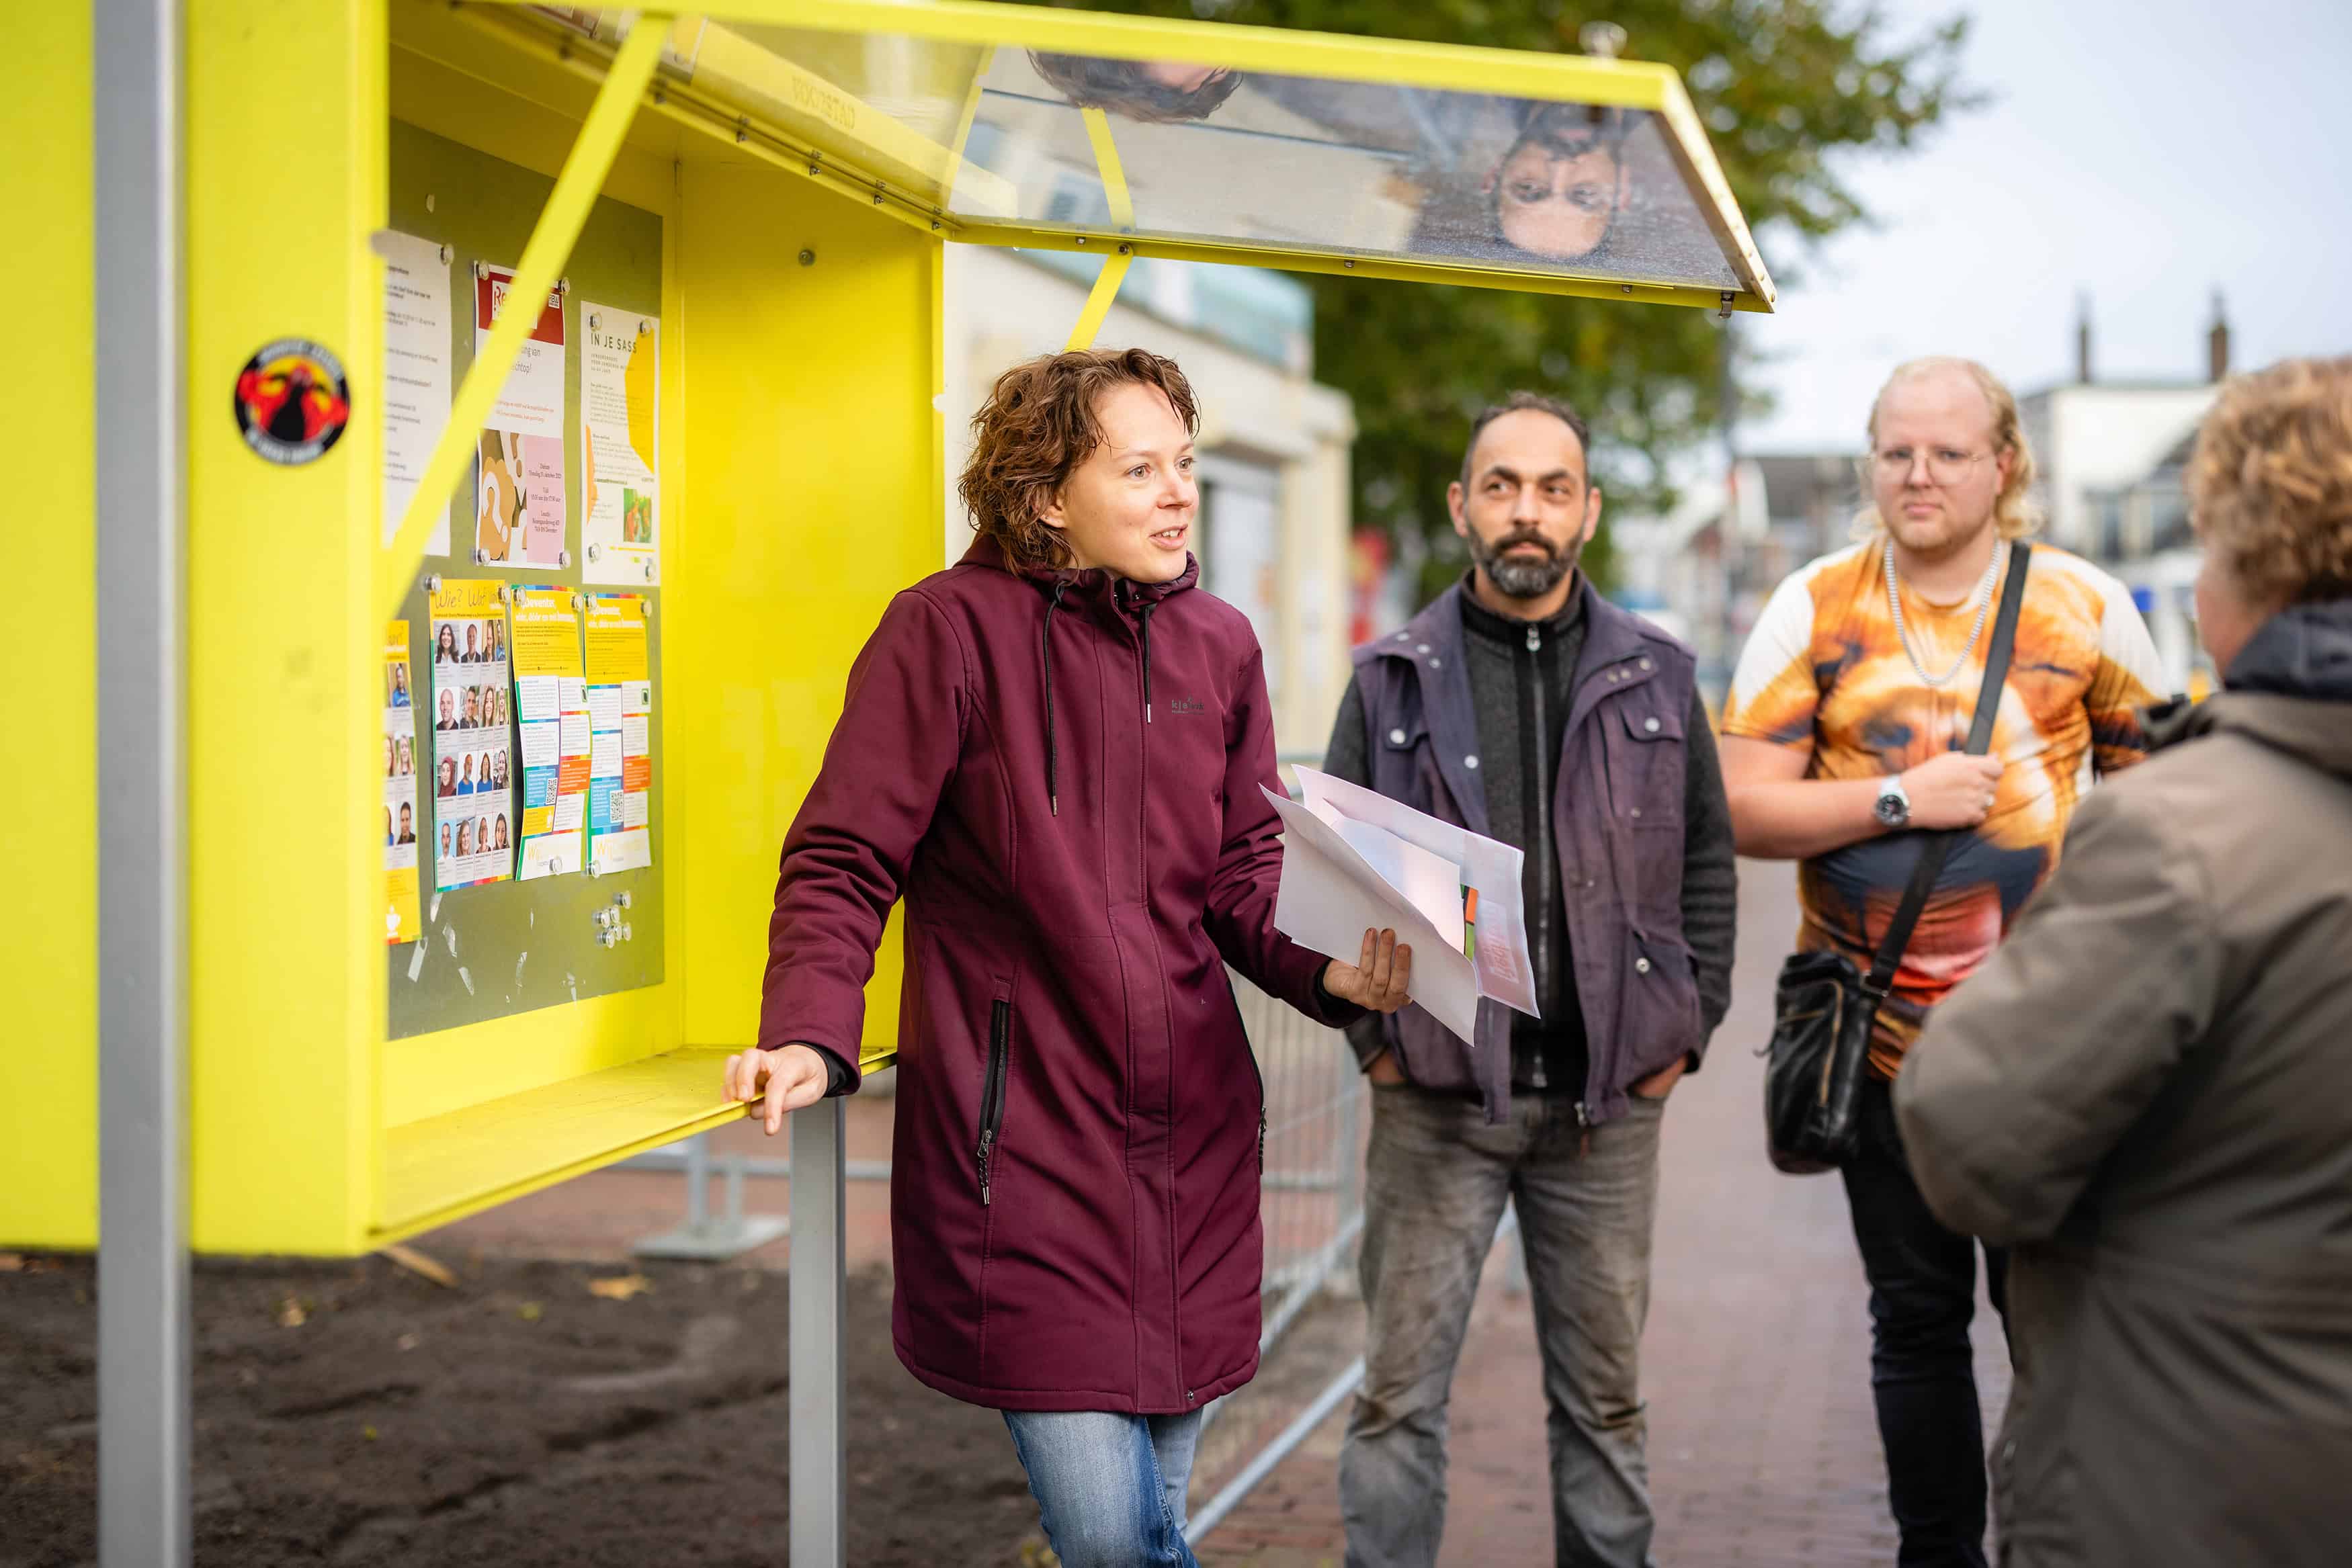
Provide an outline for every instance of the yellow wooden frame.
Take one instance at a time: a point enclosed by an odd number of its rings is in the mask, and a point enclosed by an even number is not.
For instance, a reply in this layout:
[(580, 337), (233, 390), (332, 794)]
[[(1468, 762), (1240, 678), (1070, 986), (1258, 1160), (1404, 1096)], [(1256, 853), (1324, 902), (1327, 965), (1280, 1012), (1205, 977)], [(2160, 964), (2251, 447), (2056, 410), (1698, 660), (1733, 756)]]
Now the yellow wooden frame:
[[(1295, 30), (1089, 13), (976, 0), (711, 0), (695, 13), (726, 22), (906, 37), (1135, 59), (1170, 59), (1310, 77), (1570, 101), (1654, 112), (1666, 129), (1665, 142), (1742, 287), (1729, 290), (1640, 278), (1589, 277), (1488, 265), (1301, 251), (1274, 244), (1210, 240), (1171, 241), (962, 217), (890, 187), (887, 177), (861, 170), (848, 183), (959, 242), (1078, 251), (1126, 243), (1131, 256), (1251, 265), (1290, 270), (1769, 313), (1778, 295), (1679, 76), (1664, 64), (1318, 34)], [(751, 128), (743, 116), (721, 108), (708, 111), (704, 129), (730, 134)], [(813, 177), (843, 178), (837, 159), (805, 163)], [(807, 145), (761, 128), (794, 156), (806, 159)], [(530, 0), (480, 0), (482, 14), (527, 5)], [(685, 89), (665, 87), (663, 97), (686, 97)]]

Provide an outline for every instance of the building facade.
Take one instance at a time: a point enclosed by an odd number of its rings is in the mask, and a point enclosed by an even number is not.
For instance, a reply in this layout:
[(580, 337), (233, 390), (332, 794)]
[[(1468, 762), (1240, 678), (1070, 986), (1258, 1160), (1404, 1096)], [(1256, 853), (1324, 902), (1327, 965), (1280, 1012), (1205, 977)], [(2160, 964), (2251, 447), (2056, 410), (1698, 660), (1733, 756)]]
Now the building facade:
[[(1100, 347), (1139, 346), (1176, 360), (1191, 381), (1199, 401), (1202, 506), (1194, 543), (1205, 588), (1248, 615), (1263, 648), (1279, 746), (1285, 752), (1320, 750), (1347, 682), (1352, 564), (1349, 458), (1356, 431), (1347, 396), (1312, 380), (1312, 297), (1301, 284), (1277, 273), (1138, 259), (1095, 342)], [(1063, 348), (1100, 261), (1075, 255), (961, 246), (949, 249), (945, 287), (946, 559), (959, 558), (971, 538), (969, 520), (954, 493), (954, 480), (970, 451), (971, 419), (1001, 371), (1023, 359)]]

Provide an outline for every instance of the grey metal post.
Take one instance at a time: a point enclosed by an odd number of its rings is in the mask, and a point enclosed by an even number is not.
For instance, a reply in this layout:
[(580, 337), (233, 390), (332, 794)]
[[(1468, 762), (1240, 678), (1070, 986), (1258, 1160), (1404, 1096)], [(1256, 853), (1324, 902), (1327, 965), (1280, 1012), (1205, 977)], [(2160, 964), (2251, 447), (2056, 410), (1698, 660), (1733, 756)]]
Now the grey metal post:
[(708, 1134), (696, 1134), (689, 1142), (687, 1169), (688, 1200), (688, 1223), (690, 1228), (699, 1231), (707, 1226), (709, 1164)]
[(100, 1561), (107, 1568), (184, 1568), (190, 1559), (190, 1334), (184, 1057), (186, 1032), (184, 678), (184, 517), (181, 93), (181, 0), (95, 0), (93, 115), (96, 418), (107, 434), (96, 469), (100, 1150), (99, 1449)]
[(843, 1100), (833, 1097), (792, 1113), (791, 1250), (788, 1360), (790, 1560), (794, 1568), (843, 1568), (846, 1559), (843, 1516), (845, 1471), (844, 1436), (845, 1281), (845, 1124)]

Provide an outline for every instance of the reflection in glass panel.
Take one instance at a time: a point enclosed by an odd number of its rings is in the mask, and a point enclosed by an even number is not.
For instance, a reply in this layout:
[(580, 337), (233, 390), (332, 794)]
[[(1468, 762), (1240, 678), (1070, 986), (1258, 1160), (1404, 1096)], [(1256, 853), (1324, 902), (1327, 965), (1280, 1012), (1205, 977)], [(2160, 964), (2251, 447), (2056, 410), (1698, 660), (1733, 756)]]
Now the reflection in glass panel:
[[(1102, 228), (1110, 219), (1079, 108), (1099, 108), (1109, 115), (1140, 234), (1437, 260), (1739, 287), (1651, 115), (1578, 105), (1402, 87), (998, 50), (986, 73), (965, 154), (968, 164), (1000, 176), (1014, 190), (1018, 219), (1043, 225)], [(977, 218), (959, 185), (950, 208)]]

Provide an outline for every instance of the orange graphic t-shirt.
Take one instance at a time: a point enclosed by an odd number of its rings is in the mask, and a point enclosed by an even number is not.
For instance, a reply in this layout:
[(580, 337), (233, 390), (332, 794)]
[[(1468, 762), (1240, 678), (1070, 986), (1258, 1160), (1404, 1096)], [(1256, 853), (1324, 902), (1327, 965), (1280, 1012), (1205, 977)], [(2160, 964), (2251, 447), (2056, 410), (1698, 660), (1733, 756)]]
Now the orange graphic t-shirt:
[[(1987, 958), (2027, 900), (2055, 866), (2070, 817), (2096, 774), (2114, 773), (2145, 756), (2137, 710), (2156, 701), (2162, 676), (2152, 640), (2123, 584), (2076, 556), (2036, 544), (1990, 750), (2005, 764), (1990, 816), (1955, 844), (1924, 907), (1873, 1034), (1871, 1070), (1890, 1078), (1935, 1004)], [(1990, 618), (1960, 668), (1939, 688), (1925, 683), (1899, 642), (1888, 603), (1881, 544), (1874, 540), (1822, 558), (1787, 579), (1769, 601), (1738, 662), (1720, 731), (1810, 751), (1810, 779), (1884, 779), (1966, 744), (1983, 676)], [(1800, 864), (1801, 951), (1838, 950), (1867, 971), (1916, 862), (1918, 833), (1873, 836)], [(1901, 613), (1921, 664), (1933, 673), (1951, 667), (1976, 622), (1977, 601), (1938, 609), (1904, 586)]]

